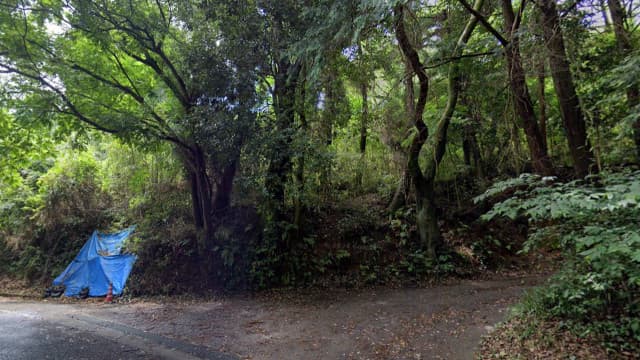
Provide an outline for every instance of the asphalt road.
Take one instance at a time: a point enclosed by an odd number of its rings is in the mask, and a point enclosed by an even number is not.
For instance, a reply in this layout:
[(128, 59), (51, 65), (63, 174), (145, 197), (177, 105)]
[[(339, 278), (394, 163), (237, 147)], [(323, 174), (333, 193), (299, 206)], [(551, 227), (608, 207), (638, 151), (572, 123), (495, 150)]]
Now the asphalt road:
[(31, 359), (146, 359), (154, 358), (143, 350), (100, 336), (94, 332), (84, 331), (77, 328), (62, 325), (13, 313), (0, 313), (0, 359), (24, 360)]
[(197, 359), (230, 360), (235, 357), (220, 353), (205, 347), (190, 344), (148, 333), (119, 324), (113, 323), (74, 311), (73, 307), (64, 305), (2, 301), (0, 305), (0, 360), (62, 359), (69, 360), (92, 359), (178, 359), (182, 360)]

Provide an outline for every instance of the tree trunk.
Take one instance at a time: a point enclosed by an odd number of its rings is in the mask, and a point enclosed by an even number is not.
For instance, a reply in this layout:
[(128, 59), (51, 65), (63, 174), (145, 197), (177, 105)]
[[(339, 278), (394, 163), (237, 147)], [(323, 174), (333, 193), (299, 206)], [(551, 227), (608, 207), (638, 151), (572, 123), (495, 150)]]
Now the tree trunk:
[(627, 18), (627, 14), (620, 0), (607, 0), (611, 16), (615, 36), (618, 47), (622, 53), (622, 55), (626, 55), (630, 51), (632, 50), (631, 36), (625, 27), (625, 23)]
[[(619, 0), (608, 0), (608, 3), (611, 15), (617, 46), (620, 53), (623, 57), (628, 56), (633, 49), (631, 39), (631, 35), (627, 30), (625, 25), (627, 14), (624, 8)], [(628, 87), (626, 91), (627, 103), (630, 109), (640, 104), (640, 92), (638, 84), (635, 83)], [(633, 123), (634, 139), (638, 161), (640, 163), (640, 117)]]
[(526, 82), (526, 74), (524, 69), (522, 63), (519, 45), (520, 43), (518, 32), (520, 19), (516, 18), (512, 7), (511, 0), (502, 0), (502, 6), (505, 32), (509, 40), (509, 44), (505, 49), (505, 53), (508, 69), (509, 84), (513, 97), (514, 107), (516, 112), (522, 121), (533, 166), (535, 172), (545, 175), (551, 175), (554, 173), (551, 161), (547, 153), (542, 134), (539, 128), (533, 105)]
[(204, 236), (200, 240), (200, 253), (202, 254), (207, 250), (211, 249), (212, 245), (214, 228), (212, 205), (211, 183), (207, 174), (206, 168), (206, 164), (203, 152), (198, 146), (196, 146), (194, 156), (194, 171), (196, 179), (196, 184), (198, 195), (200, 202), (200, 210), (202, 214), (204, 232)]
[(203, 255), (205, 250), (210, 248), (213, 237), (213, 213), (211, 185), (207, 172), (205, 157), (201, 148), (195, 144), (186, 149), (177, 149), (180, 156), (185, 167), (190, 185), (193, 215), (196, 228), (200, 234), (198, 238), (198, 252)]
[(520, 130), (515, 119), (512, 119), (512, 126), (509, 128), (510, 132), (510, 138), (509, 140), (512, 146), (512, 152), (509, 156), (513, 174), (519, 174), (525, 171), (526, 163), (523, 163), (521, 160), (524, 156), (521, 145)]
[(214, 213), (218, 214), (226, 211), (231, 206), (231, 197), (233, 185), (233, 181), (235, 177), (237, 169), (238, 159), (234, 159), (221, 170), (220, 177), (216, 182), (216, 190), (213, 205)]
[(435, 260), (438, 252), (441, 247), (443, 242), (441, 233), (439, 228), (434, 186), (434, 180), (430, 181), (423, 181), (420, 185), (415, 187), (416, 193), (416, 220), (419, 237), (421, 241), (422, 248), (426, 250), (429, 259)]
[[(297, 162), (295, 172), (295, 176), (296, 194), (294, 202), (294, 219), (295, 241), (301, 241), (303, 237), (304, 220), (303, 215), (303, 204), (302, 199), (304, 191), (305, 183), (304, 170), (305, 172), (305, 155), (303, 151), (297, 157)], [(300, 104), (298, 107), (298, 113), (301, 131), (306, 132), (307, 130), (306, 110), (305, 106), (306, 96), (306, 82), (303, 75), (302, 83), (300, 89), (300, 96), (299, 100)]]
[(463, 140), (462, 144), (463, 154), (463, 160), (466, 167), (470, 168), (472, 167), (471, 160), (471, 147), (470, 140), (468, 137), (467, 126), (465, 125), (463, 129)]
[[(429, 87), (429, 80), (417, 52), (411, 43), (405, 30), (403, 5), (397, 5), (394, 10), (396, 14), (395, 34), (406, 61), (410, 64), (413, 73), (417, 75), (419, 82), (418, 100), (413, 110), (410, 114), (417, 132), (412, 141), (409, 152), (407, 168), (416, 192), (416, 223), (418, 228), (419, 242), (421, 248), (426, 251), (428, 258), (435, 259), (436, 249), (439, 245), (441, 238), (437, 224), (437, 215), (434, 209), (433, 199), (428, 199), (429, 187), (434, 185), (426, 180), (420, 167), (419, 160), (420, 153), (429, 136), (429, 130), (423, 119), (423, 113), (426, 103)], [(436, 232), (431, 226), (436, 223)]]
[(595, 130), (595, 138), (594, 153), (597, 167), (598, 171), (602, 171), (602, 148), (601, 125), (602, 121), (601, 118), (600, 113), (597, 109), (592, 116), (593, 122), (593, 126)]
[(479, 179), (484, 179), (484, 172), (482, 158), (479, 144), (477, 140), (477, 126), (479, 126), (481, 122), (481, 116), (478, 110), (474, 106), (467, 96), (460, 95), (460, 102), (465, 105), (468, 110), (467, 113), (467, 117), (471, 120), (464, 123), (463, 129), (463, 153), (465, 165), (471, 168), (474, 175)]
[(366, 166), (366, 161), (365, 157), (367, 140), (367, 127), (369, 114), (368, 109), (368, 87), (366, 82), (362, 81), (360, 85), (360, 91), (362, 99), (362, 108), (360, 126), (360, 136), (359, 145), (360, 159), (358, 167), (358, 172), (356, 178), (356, 182), (358, 189), (362, 190), (362, 181), (364, 173)]
[(638, 159), (638, 162), (640, 162), (640, 119), (636, 119), (636, 120), (633, 124), (633, 134), (634, 140), (636, 147), (636, 151)]
[(200, 192), (198, 188), (197, 180), (197, 176), (195, 171), (191, 169), (187, 169), (190, 186), (191, 191), (192, 203), (192, 210), (194, 219), (194, 223), (197, 229), (204, 229), (204, 220), (202, 212), (201, 202), (200, 197)]
[[(336, 93), (336, 84), (339, 80), (337, 79), (336, 70), (331, 63), (326, 69), (324, 80), (324, 108), (322, 114), (320, 128), (320, 135), (326, 146), (325, 151), (329, 152), (329, 148), (333, 142), (333, 135), (334, 125), (338, 112), (336, 104), (339, 100)], [(320, 168), (320, 188), (322, 193), (325, 198), (329, 198), (333, 192), (331, 184), (332, 176), (332, 171), (331, 160), (327, 156), (329, 162)]]
[[(408, 203), (411, 189), (411, 176), (408, 171), (407, 164), (408, 158), (403, 149), (401, 144), (402, 140), (395, 146), (396, 157), (402, 159), (402, 164), (401, 177), (389, 207), (389, 212), (393, 214)], [(414, 74), (410, 64), (405, 60), (405, 71), (404, 86), (405, 90), (404, 97), (405, 112), (410, 120), (407, 125), (409, 129), (414, 126), (413, 122), (415, 109), (415, 101), (414, 84), (413, 80)]]
[(576, 176), (581, 177), (588, 175), (593, 163), (593, 156), (587, 136), (584, 115), (577, 96), (566, 52), (555, 0), (541, 0), (537, 3), (541, 11), (544, 36), (549, 58), (549, 63), (556, 93), (558, 97), (561, 112)]
[[(429, 137), (429, 131), (423, 120), (423, 112), (425, 108), (429, 87), (428, 78), (418, 54), (407, 36), (404, 21), (404, 9), (402, 5), (396, 5), (394, 11), (396, 15), (395, 28), (395, 36), (406, 59), (419, 80), (419, 88), (418, 99), (413, 114), (413, 120), (417, 133), (412, 141), (409, 152), (409, 158), (407, 167), (416, 191), (416, 220), (421, 248), (425, 250), (428, 258), (434, 260), (443, 243), (439, 227), (435, 201), (434, 185), (437, 168), (445, 153), (447, 138), (447, 130), (454, 112), (459, 94), (460, 80), (460, 68), (458, 63), (454, 62), (450, 65), (449, 72), (448, 100), (446, 108), (438, 123), (436, 131), (433, 135), (433, 143), (432, 154), (429, 154), (425, 173), (421, 170), (419, 162), (420, 151)], [(453, 56), (460, 56), (478, 21), (476, 17), (472, 16), (458, 40)], [(474, 6), (476, 12), (482, 6), (483, 0), (476, 0)]]
[(472, 167), (474, 169), (474, 173), (478, 179), (483, 179), (485, 171), (484, 170), (484, 166), (480, 150), (480, 147), (477, 140), (476, 131), (475, 127), (469, 126), (467, 130), (467, 136), (470, 141), (470, 150), (471, 148), (473, 162)]
[(330, 66), (328, 66), (327, 74), (326, 74), (324, 90), (325, 90), (324, 105), (324, 109), (322, 119), (322, 130), (325, 144), (328, 146), (332, 144), (333, 140), (333, 125), (337, 112), (336, 102), (337, 102), (335, 91), (336, 76), (335, 71), (337, 71)]
[(463, 148), (465, 164), (471, 168), (473, 173), (478, 179), (482, 179), (484, 177), (484, 173), (483, 168), (479, 145), (477, 141), (475, 125), (473, 124), (465, 124), (463, 130)]
[(545, 86), (546, 79), (545, 72), (545, 60), (541, 55), (537, 60), (537, 79), (538, 101), (539, 112), (538, 116), (539, 120), (539, 126), (544, 148), (548, 155), (549, 149), (547, 139), (547, 123), (546, 125), (547, 117), (546, 107)]
[(297, 164), (295, 172), (295, 180), (297, 191), (296, 196), (294, 202), (294, 217), (293, 222), (295, 234), (295, 241), (301, 241), (303, 237), (303, 230), (304, 226), (303, 221), (303, 209), (302, 194), (304, 190), (304, 176), (305, 160), (304, 156), (299, 156), (297, 159)]
[(401, 175), (400, 182), (389, 205), (388, 211), (392, 214), (394, 213), (402, 207), (405, 206), (408, 201), (409, 195), (409, 191), (411, 187), (411, 183), (410, 174), (409, 175), (406, 165)]
[(277, 240), (277, 246), (280, 251), (288, 251), (290, 247), (289, 240), (285, 233), (286, 226), (285, 207), (285, 186), (291, 170), (291, 151), (290, 146), (293, 139), (293, 127), (295, 115), (295, 92), (300, 68), (300, 64), (292, 64), (287, 60), (281, 60), (278, 65), (278, 72), (275, 77), (274, 95), (274, 107), (276, 115), (276, 125), (277, 135), (273, 147), (265, 181), (265, 186), (269, 196), (268, 210), (272, 227), (270, 236)]

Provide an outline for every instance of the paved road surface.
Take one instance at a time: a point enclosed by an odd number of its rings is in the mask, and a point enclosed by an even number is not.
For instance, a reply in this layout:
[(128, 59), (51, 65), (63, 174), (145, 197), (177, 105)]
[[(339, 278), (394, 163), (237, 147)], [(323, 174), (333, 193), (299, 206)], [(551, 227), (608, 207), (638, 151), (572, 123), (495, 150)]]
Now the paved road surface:
[(235, 358), (202, 346), (198, 346), (152, 334), (127, 326), (86, 315), (69, 305), (32, 302), (6, 301), (0, 301), (0, 360), (63, 359), (67, 360), (96, 359), (178, 359), (182, 360), (199, 359), (230, 360)]
[(75, 327), (67, 326), (19, 314), (2, 312), (0, 316), (0, 360), (61, 359), (153, 359), (151, 355), (142, 350), (99, 335), (93, 331), (83, 331)]

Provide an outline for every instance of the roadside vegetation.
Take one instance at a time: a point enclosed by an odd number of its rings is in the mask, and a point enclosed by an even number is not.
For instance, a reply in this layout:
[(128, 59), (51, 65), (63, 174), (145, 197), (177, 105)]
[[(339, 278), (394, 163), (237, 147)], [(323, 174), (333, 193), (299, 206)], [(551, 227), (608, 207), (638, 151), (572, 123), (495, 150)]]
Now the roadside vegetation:
[[(557, 338), (563, 340), (569, 337), (575, 352), (581, 339), (585, 343), (598, 344), (605, 349), (605, 353), (625, 358), (640, 351), (640, 239), (640, 206), (640, 171), (625, 170), (618, 172), (606, 172), (565, 183), (536, 176), (524, 175), (516, 179), (497, 183), (475, 201), (482, 201), (493, 194), (511, 190), (514, 194), (496, 205), (482, 217), (486, 222), (495, 217), (504, 216), (511, 218), (524, 217), (533, 224), (531, 232), (521, 251), (526, 251), (543, 246), (557, 249), (563, 253), (563, 266), (549, 281), (547, 285), (529, 294), (516, 310), (514, 316), (503, 328), (499, 337), (504, 343), (527, 349), (522, 343), (528, 341), (532, 344), (528, 355), (523, 354), (521, 358), (529, 358), (533, 355), (547, 357), (529, 337), (547, 344), (542, 347), (551, 347), (551, 354), (559, 355), (568, 350), (551, 339)], [(592, 354), (580, 357), (601, 357)], [(506, 341), (505, 337), (518, 341)], [(512, 348), (505, 353), (512, 353)]]
[(45, 286), (69, 263), (94, 229), (107, 232), (137, 225), (126, 250), (139, 256), (126, 290), (132, 295), (203, 294), (283, 288), (322, 287), (417, 286), (457, 277), (490, 277), (493, 273), (554, 272), (548, 283), (525, 298), (512, 317), (483, 343), (482, 357), (540, 354), (631, 357), (640, 352), (640, 75), (638, 4), (632, 1), (418, 1), (152, 1), (0, 0), (0, 281)]

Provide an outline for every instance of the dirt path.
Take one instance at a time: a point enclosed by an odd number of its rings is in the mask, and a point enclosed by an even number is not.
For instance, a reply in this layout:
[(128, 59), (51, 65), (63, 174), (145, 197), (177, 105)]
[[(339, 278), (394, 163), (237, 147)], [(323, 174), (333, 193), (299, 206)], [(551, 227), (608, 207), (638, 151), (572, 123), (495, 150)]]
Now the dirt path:
[(167, 303), (143, 302), (127, 305), (103, 306), (83, 306), (85, 312), (97, 317), (121, 323), (163, 336), (174, 338), (238, 356), (243, 359), (471, 359), (481, 336), (491, 330), (493, 325), (505, 318), (507, 308), (523, 294), (524, 290), (542, 282), (541, 276), (485, 281), (463, 281), (458, 284), (428, 288), (314, 292), (303, 294), (278, 293), (249, 298), (226, 298), (218, 301), (183, 303)]

